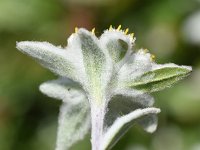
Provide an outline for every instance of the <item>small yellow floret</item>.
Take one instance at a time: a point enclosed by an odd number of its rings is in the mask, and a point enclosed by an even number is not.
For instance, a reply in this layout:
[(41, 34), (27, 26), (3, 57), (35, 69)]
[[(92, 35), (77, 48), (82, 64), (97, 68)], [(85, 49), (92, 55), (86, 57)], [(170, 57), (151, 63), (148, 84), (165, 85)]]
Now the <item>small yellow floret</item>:
[(134, 33), (132, 33), (130, 35), (132, 39), (134, 37)]
[(128, 33), (129, 29), (128, 27), (124, 32), (126, 35)]
[(151, 54), (151, 60), (154, 61), (156, 57), (154, 56), (156, 55)]
[(117, 29), (119, 31), (121, 29), (121, 25), (119, 25)]
[(95, 34), (95, 28), (93, 28), (91, 32), (93, 33), (91, 34)]
[(144, 52), (147, 53), (150, 51), (148, 49), (144, 49)]
[(75, 27), (75, 33), (79, 32), (78, 31), (78, 27)]
[(109, 30), (110, 31), (113, 29), (112, 25), (110, 25)]

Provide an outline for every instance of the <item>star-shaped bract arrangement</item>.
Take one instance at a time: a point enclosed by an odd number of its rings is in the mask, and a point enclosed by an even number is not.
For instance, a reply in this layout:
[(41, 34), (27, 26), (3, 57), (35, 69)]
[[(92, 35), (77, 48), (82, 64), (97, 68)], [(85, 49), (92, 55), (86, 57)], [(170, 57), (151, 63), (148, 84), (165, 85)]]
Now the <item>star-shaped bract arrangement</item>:
[(40, 91), (50, 97), (62, 100), (62, 104), (60, 110), (56, 146), (56, 150), (67, 150), (77, 141), (82, 139), (88, 132), (91, 127), (91, 141), (93, 150), (100, 150), (111, 149), (114, 144), (124, 135), (133, 124), (137, 124), (144, 128), (146, 131), (151, 133), (155, 131), (157, 127), (157, 114), (161, 109), (153, 107), (154, 99), (150, 93), (162, 90), (172, 85), (190, 74), (192, 68), (187, 66), (180, 66), (170, 63), (161, 65), (154, 62), (154, 57), (146, 49), (134, 50), (135, 37), (133, 33), (128, 34), (128, 29), (122, 31), (120, 26), (116, 29), (111, 27), (107, 30), (99, 37), (96, 37), (93, 28), (92, 32), (82, 28), (76, 28), (74, 33), (68, 38), (67, 47), (55, 46), (47, 42), (39, 42), (25, 41), (17, 43), (17, 49), (35, 59), (43, 66), (59, 76), (57, 80), (49, 81), (40, 85)]

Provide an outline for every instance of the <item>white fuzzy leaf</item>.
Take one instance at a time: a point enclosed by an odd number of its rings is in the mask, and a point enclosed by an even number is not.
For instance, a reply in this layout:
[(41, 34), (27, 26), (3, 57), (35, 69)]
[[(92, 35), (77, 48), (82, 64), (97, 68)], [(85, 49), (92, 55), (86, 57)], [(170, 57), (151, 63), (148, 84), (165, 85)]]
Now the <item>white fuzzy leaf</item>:
[(94, 96), (95, 96), (97, 102), (101, 101), (102, 95), (105, 91), (105, 88), (110, 78), (110, 77), (112, 70), (112, 65), (110, 61), (105, 53), (101, 48), (99, 44), (99, 40), (91, 33), (86, 30), (80, 28), (77, 34), (78, 34), (80, 39), (82, 52), (84, 65), (86, 73), (88, 78), (90, 94)]
[(107, 107), (108, 107), (108, 110), (105, 117), (104, 124), (105, 127), (103, 128), (107, 128), (110, 127), (117, 118), (128, 114), (137, 109), (142, 108), (151, 107), (154, 103), (154, 98), (151, 96), (147, 94), (143, 94), (141, 95), (133, 96), (131, 97), (119, 95), (117, 95), (110, 100)]
[[(130, 97), (120, 95), (116, 96), (109, 102), (108, 106), (108, 110), (106, 114), (104, 122), (104, 126), (105, 134), (108, 134), (105, 132), (111, 132), (109, 131), (118, 119), (129, 115), (135, 111), (136, 111), (139, 109), (143, 109), (154, 106), (153, 105), (154, 101), (153, 97), (147, 94), (144, 94), (133, 97), (134, 96)], [(149, 113), (144, 116), (142, 116), (136, 120), (132, 120), (131, 122), (126, 125), (127, 127), (125, 131), (128, 131), (129, 128), (133, 123), (141, 125), (144, 129), (146, 131), (151, 133), (155, 131), (157, 127), (157, 118), (156, 114), (153, 113)], [(111, 141), (113, 144), (110, 145), (114, 145), (116, 141), (120, 139), (123, 134), (120, 129), (119, 133), (116, 132), (116, 135), (113, 135), (113, 137)]]
[(57, 139), (56, 146), (56, 150), (66, 150), (68, 149), (75, 143), (79, 140), (83, 139), (86, 134), (88, 133), (90, 126), (91, 123), (90, 118), (89, 104), (88, 103), (84, 101), (84, 102), (74, 105), (69, 104), (64, 102), (61, 107), (59, 117), (58, 126)]
[(17, 49), (18, 49), (22, 52), (34, 58), (35, 59), (42, 65), (46, 68), (50, 69), (53, 72), (61, 76), (65, 77), (69, 77), (69, 78), (79, 82), (83, 80), (84, 80), (84, 74), (80, 68), (79, 65), (81, 66), (81, 63), (76, 57), (73, 53), (67, 53), (69, 52), (65, 49), (63, 49), (60, 47), (53, 46), (53, 45), (47, 42), (34, 42), (24, 41), (22, 42), (18, 42), (17, 45)]
[(45, 82), (40, 85), (40, 91), (46, 95), (53, 98), (62, 100), (67, 103), (76, 104), (81, 102), (82, 101), (88, 102), (85, 94), (82, 88), (76, 83), (66, 78), (61, 78), (59, 79)]
[(128, 59), (124, 65), (123, 65), (119, 71), (118, 76), (119, 87), (122, 83), (135, 79), (138, 76), (144, 73), (145, 72), (149, 71), (153, 68), (152, 67), (153, 64), (151, 60), (151, 56), (150, 54), (145, 52), (146, 51), (142, 49), (137, 52), (132, 54)]
[(140, 50), (136, 53), (132, 55), (127, 62), (123, 65), (118, 74), (118, 81), (116, 90), (119, 92), (129, 93), (124, 91), (132, 89), (137, 90), (143, 92), (153, 92), (161, 90), (167, 87), (169, 87), (173, 84), (187, 76), (191, 71), (191, 67), (185, 66), (180, 66), (173, 64), (169, 64), (159, 65), (154, 62), (151, 60), (151, 56), (150, 54), (145, 52), (145, 50)]
[(114, 62), (117, 63), (121, 60), (122, 60), (125, 55), (127, 52), (127, 51), (131, 49), (132, 43), (134, 42), (133, 38), (131, 42), (131, 38), (130, 38), (121, 31), (113, 31), (109, 30), (111, 31), (106, 31), (101, 35), (100, 40), (102, 47), (107, 51)]
[(83, 139), (85, 135), (88, 131), (90, 127), (91, 122), (90, 119), (90, 110), (88, 101), (82, 88), (76, 83), (66, 78), (60, 78), (60, 79), (49, 81), (44, 83), (40, 85), (40, 91), (50, 97), (63, 100), (62, 107), (61, 105), (58, 124), (57, 142), (56, 145), (56, 150), (66, 150), (68, 149), (75, 143), (79, 140)]
[(103, 142), (101, 146), (101, 149), (109, 149), (125, 134), (132, 125), (136, 119), (137, 119), (143, 116), (151, 114), (156, 114), (160, 112), (160, 109), (151, 107), (153, 108), (136, 109), (135, 111), (134, 111), (124, 116), (118, 118), (113, 124), (110, 128), (108, 128), (103, 137)]
[(109, 52), (109, 53), (111, 56), (114, 62), (119, 62), (125, 55), (128, 49), (128, 46), (126, 42), (121, 39), (116, 39), (118, 40), (110, 40), (107, 44), (106, 46)]
[(135, 78), (134, 80), (128, 82), (127, 85), (132, 88), (146, 92), (152, 92), (159, 91), (171, 86), (172, 85), (178, 81), (189, 75), (190, 71), (191, 73), (191, 69), (190, 67), (180, 66), (176, 66), (178, 65), (172, 67), (166, 66), (168, 67), (160, 67), (156, 69), (146, 72), (140, 76)]

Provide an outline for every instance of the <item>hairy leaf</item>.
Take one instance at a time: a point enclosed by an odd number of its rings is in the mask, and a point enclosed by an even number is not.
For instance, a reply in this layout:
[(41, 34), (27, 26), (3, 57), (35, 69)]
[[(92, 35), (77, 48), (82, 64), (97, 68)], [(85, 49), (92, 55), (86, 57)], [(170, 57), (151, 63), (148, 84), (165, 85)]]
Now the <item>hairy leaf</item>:
[[(115, 123), (118, 118), (121, 118), (127, 116), (135, 111), (139, 109), (144, 109), (148, 107), (152, 107), (154, 101), (153, 97), (147, 94), (141, 94), (143, 95), (132, 97), (134, 96), (130, 97), (120, 95), (116, 96), (109, 102), (108, 106), (108, 110), (105, 116), (104, 125), (105, 134), (108, 134), (105, 132), (111, 132), (109, 131)], [(156, 114), (152, 113), (150, 113), (138, 118), (133, 118), (133, 120), (127, 124), (122, 128), (126, 130), (122, 130), (116, 131), (116, 135), (113, 135), (113, 139), (109, 142), (111, 142), (111, 146), (115, 144), (123, 135), (125, 131), (128, 131), (129, 127), (130, 127), (134, 124), (138, 124), (142, 126), (146, 131), (151, 133), (155, 131), (157, 127), (157, 118)]]
[(81, 77), (78, 76), (80, 73), (76, 64), (78, 64), (74, 61), (76, 60), (72, 53), (67, 53), (67, 51), (66, 50), (59, 47), (54, 46), (51, 44), (47, 42), (34, 42), (25, 41), (17, 43), (17, 48), (22, 52), (32, 57), (38, 61), (39, 63), (53, 72), (59, 75), (64, 77), (68, 77), (76, 81), (81, 81)]
[(109, 127), (105, 134), (103, 138), (104, 139), (102, 145), (102, 149), (108, 149), (112, 148), (113, 145), (124, 135), (133, 124), (135, 120), (143, 116), (151, 114), (156, 114), (160, 112), (160, 109), (151, 107), (152, 108), (137, 109), (134, 111), (124, 116), (117, 118), (110, 128)]
[(63, 100), (62, 107), (61, 105), (58, 124), (57, 142), (56, 145), (56, 150), (65, 150), (72, 146), (73, 144), (79, 140), (83, 139), (84, 137), (87, 133), (90, 127), (91, 120), (90, 119), (90, 110), (88, 101), (82, 88), (76, 83), (66, 78), (60, 78), (60, 79), (49, 81), (44, 83), (40, 85), (40, 91), (50, 97)]
[(107, 128), (112, 125), (115, 120), (119, 117), (126, 115), (139, 108), (143, 108), (150, 107), (152, 106), (154, 102), (154, 98), (151, 96), (147, 94), (142, 94), (142, 95), (127, 97), (129, 96), (117, 95), (110, 100), (107, 107), (108, 107), (108, 110), (106, 114), (104, 124), (105, 128)]
[(165, 88), (169, 87), (173, 84), (187, 76), (191, 71), (191, 68), (182, 67), (178, 67), (165, 67), (150, 71), (143, 74), (142, 76), (138, 77), (132, 81), (129, 82), (128, 85), (129, 86), (133, 88), (147, 92), (153, 92), (165, 89)]
[[(90, 84), (89, 88), (92, 94), (90, 93), (97, 98), (96, 101), (100, 102), (102, 97), (104, 87), (107, 85), (106, 81), (109, 80), (109, 76), (110, 72), (109, 73), (108, 67), (110, 67), (111, 66), (106, 64), (108, 64), (108, 59), (107, 61), (106, 56), (102, 49), (100, 47), (98, 43), (98, 39), (92, 35), (92, 34), (85, 30), (81, 29), (80, 29), (78, 33), (79, 37), (80, 37), (81, 47), (83, 55), (83, 59), (86, 72), (88, 76), (88, 81)], [(107, 80), (106, 78), (104, 77), (107, 77)]]
[(61, 99), (63, 102), (60, 110), (59, 123), (57, 138), (56, 150), (65, 150), (78, 140), (82, 139), (87, 132), (91, 123), (91, 137), (92, 149), (101, 149), (99, 150), (109, 149), (124, 135), (133, 124), (137, 124), (141, 126), (148, 132), (154, 132), (157, 127), (157, 114), (161, 110), (153, 107), (154, 100), (149, 93), (161, 90), (170, 86), (188, 75), (192, 69), (186, 66), (180, 66), (173, 64), (168, 64), (160, 65), (155, 63), (152, 55), (147, 50), (143, 49), (135, 52), (133, 47), (135, 40), (132, 33), (128, 35), (128, 29), (121, 31), (121, 24), (116, 30), (111, 27), (102, 34), (99, 38), (95, 36), (94, 29), (91, 32), (85, 29), (80, 29), (76, 28), (74, 33), (67, 40), (68, 43), (66, 48), (57, 47), (45, 42), (30, 42), (26, 41), (17, 43), (17, 48), (24, 53), (32, 57), (45, 67), (49, 69), (61, 78), (43, 83), (40, 87), (41, 92), (52, 98)]
[(60, 78), (60, 79), (49, 81), (46, 82), (41, 84), (40, 87), (40, 91), (46, 95), (53, 98), (62, 100), (67, 103), (74, 103), (72, 104), (81, 103), (79, 102), (83, 101), (87, 102), (87, 98), (82, 88), (76, 83), (66, 78)]
[(69, 104), (64, 102), (61, 107), (59, 116), (58, 127), (57, 135), (56, 150), (66, 150), (70, 148), (73, 144), (79, 140), (83, 139), (86, 134), (88, 133), (90, 126), (91, 121), (90, 120), (89, 104), (85, 103), (87, 102), (82, 102), (78, 104), (74, 105)]
[(125, 55), (128, 49), (128, 44), (124, 41), (122, 39), (118, 39), (116, 40), (110, 40), (106, 45), (108, 51), (114, 62), (119, 62)]

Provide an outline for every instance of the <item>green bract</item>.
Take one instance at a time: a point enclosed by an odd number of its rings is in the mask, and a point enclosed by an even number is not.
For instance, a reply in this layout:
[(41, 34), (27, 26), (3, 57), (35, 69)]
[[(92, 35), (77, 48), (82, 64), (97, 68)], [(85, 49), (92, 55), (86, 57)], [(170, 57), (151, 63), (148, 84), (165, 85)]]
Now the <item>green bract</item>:
[(122, 31), (119, 26), (118, 30), (111, 28), (105, 31), (100, 37), (96, 37), (94, 33), (81, 28), (71, 35), (68, 40), (68, 44), (66, 48), (58, 47), (52, 45), (46, 42), (32, 42), (26, 41), (17, 43), (17, 48), (22, 52), (36, 59), (39, 63), (59, 76), (59, 79), (41, 84), (40, 91), (50, 97), (62, 100), (63, 102), (60, 111), (58, 132), (57, 137), (56, 150), (65, 150), (70, 148), (72, 144), (84, 137), (91, 127), (91, 141), (93, 150), (101, 150), (110, 149), (128, 130), (134, 123), (138, 124), (148, 132), (152, 133), (156, 130), (157, 124), (157, 119), (156, 114), (160, 112), (160, 108), (153, 108), (154, 99), (149, 93), (162, 90), (168, 87), (187, 76), (192, 71), (191, 67), (183, 66), (179, 66), (171, 63), (162, 65), (156, 64), (152, 58), (152, 55), (145, 50), (141, 49), (136, 52), (133, 48), (135, 40), (132, 34), (127, 34), (128, 30)]

